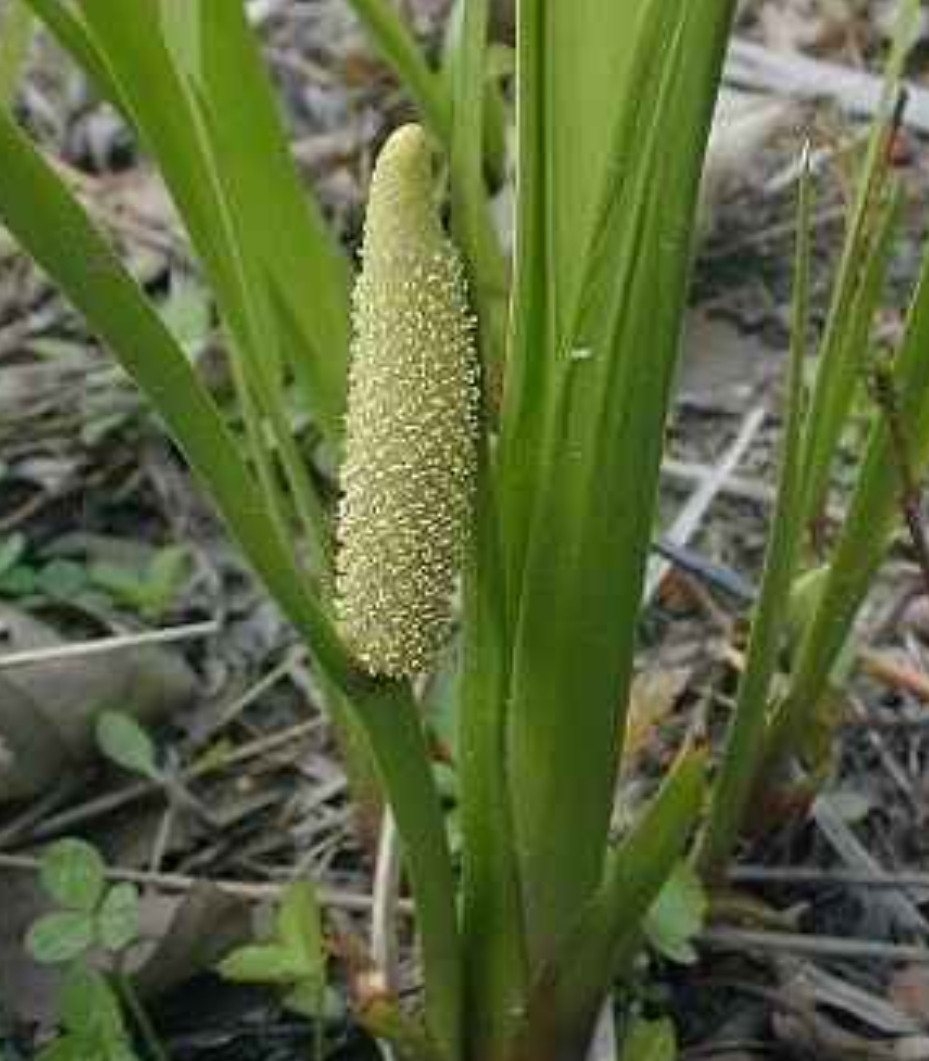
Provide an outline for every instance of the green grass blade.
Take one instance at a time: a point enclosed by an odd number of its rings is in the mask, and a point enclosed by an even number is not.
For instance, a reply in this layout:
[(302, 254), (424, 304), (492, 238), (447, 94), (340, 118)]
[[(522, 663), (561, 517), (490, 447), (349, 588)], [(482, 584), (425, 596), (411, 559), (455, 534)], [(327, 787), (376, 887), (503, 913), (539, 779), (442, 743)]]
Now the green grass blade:
[(34, 32), (34, 20), (30, 9), (23, 0), (6, 0), (6, 7), (0, 11), (0, 106), (7, 107), (13, 102), (28, 55)]
[[(142, 7), (131, 21), (120, 16), (121, 6), (113, 0), (88, 0), (83, 10), (142, 137), (155, 156), (209, 274), (223, 315), (241, 347), (259, 346), (254, 357), (285, 356), (302, 384), (304, 398), (328, 437), (336, 438), (341, 427), (348, 331), (347, 266), (331, 240), (309, 194), (302, 188), (284, 142), (267, 79), (239, 2), (209, 3), (192, 0), (182, 20), (162, 18), (164, 1)], [(261, 312), (262, 304), (283, 302), (299, 330), (299, 345), (283, 332), (279, 313)]]
[[(238, 338), (239, 384), (243, 405), (254, 404), (256, 416), (252, 434), (257, 461), (267, 463), (270, 456), (264, 434), (265, 425), (269, 428), (298, 523), (302, 526), (311, 545), (308, 563), (314, 575), (327, 587), (331, 577), (331, 538), (329, 522), (296, 439), (287, 406), (284, 365), (292, 362), (288, 349), (282, 347), (287, 325), (286, 307), (274, 302), (271, 278), (256, 259), (249, 256), (249, 240), (238, 236), (233, 218), (247, 217), (246, 190), (235, 183), (217, 178), (218, 196), (242, 295), (246, 333)], [(204, 127), (214, 129), (213, 138), (220, 143), (224, 135), (215, 115), (204, 106), (201, 116)], [(269, 481), (266, 493), (279, 492)], [(302, 363), (309, 366), (313, 359), (301, 357)]]
[[(453, 137), (453, 103), (454, 89), (447, 83), (455, 78), (454, 67), (457, 63), (456, 31), (463, 4), (460, 0), (450, 16), (454, 46), (446, 49), (446, 63), (452, 67), (450, 79), (448, 67), (440, 72), (433, 69), (404, 20), (389, 0), (348, 0), (367, 32), (377, 52), (409, 94), (423, 123), (446, 150), (450, 151)], [(503, 179), (505, 147), (504, 113), (501, 107), (495, 106), (484, 112), (483, 132), (480, 154), (495, 182)], [(486, 96), (483, 76), (476, 88), (482, 96)]]
[(464, 625), (459, 708), (459, 800), (462, 835), (462, 912), (469, 1042), (473, 1055), (492, 1061), (503, 1059), (523, 1016), (528, 973), (522, 899), (514, 840), (511, 791), (506, 766), (508, 643), (503, 611), (503, 578), (494, 502), (485, 453), (476, 504), (475, 539), (464, 581)]
[(121, 110), (125, 110), (120, 94), (107, 64), (80, 11), (69, 8), (58, 0), (23, 0), (53, 34), (59, 43), (78, 65), (91, 76), (97, 88), (109, 102)]
[(787, 414), (783, 440), (777, 496), (758, 601), (752, 619), (747, 658), (727, 736), (722, 762), (713, 789), (708, 818), (700, 846), (699, 861), (703, 875), (713, 879), (723, 872), (738, 839), (765, 750), (768, 700), (772, 678), (776, 674), (784, 629), (783, 617), (787, 609), (805, 526), (797, 517), (802, 501), (802, 445), (804, 393), (804, 369), (808, 347), (812, 198), (808, 144), (804, 151), (798, 198), (792, 338), (786, 405)]
[[(499, 61), (495, 68), (494, 53), (490, 48), (485, 48), (483, 58), (482, 79), (476, 86), (482, 95), (483, 121), (483, 162), (491, 187), (498, 188), (506, 178), (506, 167), (508, 107), (500, 82)], [(462, 32), (465, 22), (465, 11), (468, 0), (455, 0), (448, 18), (443, 46), (441, 73), (444, 85), (454, 101), (458, 76), (459, 57), (463, 50), (468, 48), (466, 36)], [(496, 53), (497, 57), (507, 46), (498, 44)]]
[(348, 266), (327, 227), (315, 200), (299, 178), (284, 137), (271, 89), (241, 4), (198, 1), (201, 49), (198, 65), (188, 72), (195, 90), (212, 119), (207, 123), (210, 145), (220, 177), (236, 189), (236, 223), (243, 255), (258, 256), (273, 300), (285, 307), (305, 342), (301, 345), (288, 344), (286, 333), (279, 336), (282, 350), (306, 388), (310, 407), (322, 411), (321, 424), (335, 436), (340, 430), (344, 396), (348, 322)]
[[(525, 387), (525, 405), (505, 408), (501, 452), (501, 490), (514, 506), (504, 513), (507, 585), (516, 631), (510, 698), (513, 791), (520, 794), (515, 818), (534, 962), (550, 953), (600, 878), (635, 645), (639, 602), (653, 524), (666, 414), (691, 263), (690, 242), (699, 177), (733, 4), (712, 0), (698, 4), (653, 3), (645, 11), (635, 39), (638, 64), (629, 71), (630, 91), (607, 140), (611, 163), (603, 182), (603, 204), (596, 216), (597, 237), (583, 263), (575, 324), (555, 343), (561, 327), (553, 310), (562, 263), (554, 254), (546, 160), (552, 116), (528, 114), (522, 149), (521, 215), (530, 280), (518, 281), (515, 313), (524, 319), (510, 357), (524, 365), (514, 385)], [(545, 40), (550, 22), (531, 4), (523, 13), (525, 38), (555, 53), (562, 39)], [(524, 45), (523, 62), (537, 62), (540, 82), (528, 91), (528, 106), (560, 93), (545, 91), (545, 56)], [(535, 445), (533, 466), (526, 467), (526, 450)], [(518, 543), (528, 507), (525, 544)]]
[[(886, 186), (890, 167), (890, 147), (898, 122), (897, 109), (901, 94), (903, 67), (914, 38), (914, 29), (919, 12), (919, 0), (905, 0), (900, 6), (894, 43), (888, 63), (880, 112), (874, 123), (845, 238), (837, 279), (822, 341), (808, 424), (808, 437), (805, 443), (806, 484), (802, 513), (804, 521), (816, 520), (825, 505), (831, 468), (859, 378), (869, 330), (881, 291), (887, 244)], [(869, 262), (868, 268), (862, 271), (862, 262)]]
[(466, 1030), (463, 1007), (462, 949), (457, 917), (455, 881), (446, 836), (444, 818), (431, 769), (430, 756), (417, 707), (405, 686), (394, 683), (373, 683), (365, 695), (354, 694), (353, 701), (363, 723), (395, 816), (406, 867), (415, 902), (422, 960), (426, 1023), (432, 1039), (439, 1044), (447, 1061), (461, 1061)]
[(428, 64), (422, 51), (401, 17), (388, 0), (348, 0), (351, 6), (367, 30), (378, 52), (410, 94), (424, 122), (439, 141), (446, 145), (451, 144), (452, 114), (451, 102), (440, 77)]
[(640, 820), (621, 844), (609, 851), (604, 878), (595, 895), (582, 910), (571, 931), (534, 984), (527, 1025), (533, 1040), (526, 1055), (569, 1059), (583, 1056), (598, 1011), (611, 985), (641, 941), (641, 923), (664, 884), (683, 855), (702, 806), (704, 790), (705, 753), (689, 751), (684, 754)]
[[(823, 695), (837, 659), (851, 633), (855, 617), (878, 570), (900, 516), (902, 487), (899, 458), (885, 417), (879, 414), (872, 430), (851, 503), (832, 556), (823, 590), (800, 646), (788, 692), (773, 721), (768, 746), (766, 776), (787, 755), (796, 751), (808, 716)], [(901, 426), (907, 443), (909, 468), (918, 481), (929, 468), (929, 348), (929, 253), (924, 258), (920, 279), (910, 308), (902, 344), (897, 355), (894, 376)]]
[[(505, 1056), (523, 1007), (526, 976), (522, 915), (506, 770), (506, 733), (507, 637), (502, 610), (503, 598), (496, 508), (488, 432), (483, 433), (470, 561), (464, 579), (463, 660), (459, 712), (459, 779), (463, 850), (462, 913), (465, 950), (466, 1007), (471, 1016), (468, 1027), (468, 1054), (490, 1061)], [(487, 0), (465, 0), (460, 10), (453, 89), (455, 103), (451, 158), (453, 227), (461, 245), (466, 249), (473, 288), (477, 285), (484, 367), (484, 422), (488, 422), (492, 381), (502, 342), (502, 307), (481, 296), (482, 244), (487, 216), (481, 149), (483, 132), (483, 82), (489, 9)]]
[[(90, 0), (83, 9), (89, 33), (107, 64), (125, 107), (156, 156), (202, 258), (233, 341), (233, 370), (264, 495), (280, 526), (288, 523), (291, 503), (313, 544), (314, 571), (327, 575), (330, 530), (297, 447), (284, 405), (284, 366), (292, 368), (308, 405), (330, 440), (340, 434), (347, 342), (347, 300), (344, 261), (332, 246), (316, 210), (307, 205), (278, 126), (273, 100), (240, 4), (147, 5), (131, 21), (119, 18), (109, 0)], [(273, 432), (277, 450), (266, 450), (265, 425)], [(276, 470), (279, 462), (290, 491), (286, 499)]]
[(484, 78), (489, 15), (487, 0), (463, 0), (458, 15), (460, 22), (452, 74), (453, 117), (450, 155), (453, 234), (466, 256), (472, 297), (478, 313), (485, 392), (492, 412), (496, 410), (502, 377), (508, 290), (508, 267), (502, 253), (489, 210), (484, 175), (483, 143), (486, 121)]
[[(518, 605), (534, 483), (540, 479), (538, 464), (553, 355), (563, 337), (584, 268), (592, 224), (606, 169), (607, 146), (613, 138), (617, 112), (629, 111), (646, 72), (643, 62), (636, 76), (628, 76), (633, 54), (642, 57), (643, 18), (655, 8), (648, 0), (633, 0), (620, 6), (605, 0), (589, 0), (551, 7), (540, 0), (524, 0), (517, 7), (517, 177), (515, 270), (511, 309), (512, 330), (503, 391), (501, 450), (505, 487), (501, 496), (506, 568), (518, 576), (510, 580), (509, 621), (514, 621)], [(603, 100), (617, 100), (617, 110), (604, 106)]]

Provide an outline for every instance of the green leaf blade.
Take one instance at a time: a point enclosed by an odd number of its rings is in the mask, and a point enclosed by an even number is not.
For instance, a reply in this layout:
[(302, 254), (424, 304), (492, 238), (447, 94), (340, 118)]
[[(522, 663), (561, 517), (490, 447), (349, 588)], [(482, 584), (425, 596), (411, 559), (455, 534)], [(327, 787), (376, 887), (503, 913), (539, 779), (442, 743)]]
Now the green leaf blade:
[(580, 910), (562, 944), (537, 976), (530, 1002), (527, 1032), (531, 1056), (547, 1051), (559, 1057), (583, 1056), (598, 1012), (614, 978), (625, 974), (642, 943), (644, 919), (685, 853), (690, 835), (701, 810), (705, 789), (706, 753), (700, 750), (687, 750), (626, 837), (608, 852), (600, 885), (588, 903)]
[(105, 863), (94, 847), (82, 840), (68, 838), (56, 842), (46, 849), (41, 859), (40, 876), (42, 885), (47, 894), (63, 906), (86, 913), (94, 909), (102, 896), (105, 886)]
[(217, 968), (222, 977), (232, 982), (246, 983), (291, 985), (300, 981), (302, 977), (303, 965), (299, 955), (284, 947), (277, 944), (268, 945), (252, 945), (239, 948), (220, 962)]
[(41, 917), (31, 926), (26, 938), (27, 951), (36, 962), (47, 965), (64, 964), (81, 956), (92, 946), (94, 939), (94, 925), (90, 914), (75, 910), (52, 912)]
[(282, 945), (298, 957), (304, 971), (302, 976), (325, 981), (325, 969), (326, 957), (321, 910), (315, 890), (309, 881), (298, 881), (289, 885), (282, 898), (278, 916), (278, 933)]
[(650, 945), (662, 956), (680, 964), (693, 964), (698, 956), (692, 943), (704, 926), (708, 907), (707, 895), (696, 872), (688, 862), (681, 862), (667, 880), (646, 915), (643, 924), (644, 931)]
[(638, 1017), (633, 1023), (624, 1040), (619, 1061), (676, 1061), (678, 1056), (677, 1039), (673, 1023), (667, 1019), (653, 1021)]
[(747, 658), (726, 740), (721, 767), (714, 788), (706, 827), (700, 842), (699, 858), (702, 870), (710, 880), (720, 876), (737, 843), (766, 749), (768, 700), (784, 632), (784, 615), (788, 610), (805, 527), (801, 518), (804, 486), (804, 369), (808, 344), (811, 253), (812, 188), (808, 148), (805, 152), (797, 203), (797, 231), (791, 352), (787, 386), (788, 396), (776, 502), (757, 605), (753, 613)]
[(96, 733), (97, 743), (104, 755), (127, 771), (138, 774), (159, 784), (163, 778), (158, 768), (154, 743), (142, 727), (131, 717), (121, 712), (105, 711), (98, 717)]
[(97, 934), (100, 944), (111, 952), (120, 953), (138, 938), (140, 927), (140, 906), (138, 889), (132, 883), (124, 882), (112, 887), (105, 896), (97, 915)]
[[(549, 19), (543, 4), (525, 4), (522, 9), (523, 119), (515, 323), (499, 452), (506, 593), (514, 647), (510, 691), (510, 745), (516, 821), (533, 961), (551, 951), (596, 886), (606, 841), (637, 635), (639, 605), (654, 521), (664, 432), (691, 263), (691, 240), (701, 168), (734, 4), (727, 0), (707, 0), (699, 5), (650, 1), (605, 14), (630, 52), (622, 59), (622, 105), (600, 117), (605, 144), (572, 147), (555, 126), (584, 121), (580, 100), (589, 86), (586, 73), (577, 83), (577, 117), (567, 109), (573, 80), (558, 72), (563, 40), (551, 28), (575, 17), (574, 6)], [(570, 41), (586, 25), (586, 48), (566, 60), (569, 70), (592, 54), (594, 67), (603, 57), (604, 22), (581, 20), (564, 31)], [(589, 153), (590, 186), (573, 185), (552, 155), (558, 149), (573, 166)], [(576, 233), (554, 213), (575, 209)], [(564, 240), (582, 240), (580, 251), (568, 253)]]

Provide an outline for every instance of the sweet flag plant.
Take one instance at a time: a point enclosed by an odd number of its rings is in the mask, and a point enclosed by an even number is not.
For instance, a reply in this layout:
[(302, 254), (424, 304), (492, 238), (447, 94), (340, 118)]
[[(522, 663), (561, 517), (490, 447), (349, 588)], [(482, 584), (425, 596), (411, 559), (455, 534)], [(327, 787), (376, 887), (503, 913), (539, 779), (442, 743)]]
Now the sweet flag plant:
[[(507, 87), (515, 103), (515, 251), (507, 255), (488, 211), (506, 140), (499, 54), (487, 48), (488, 0), (458, 0), (440, 70), (431, 68), (389, 0), (351, 0), (377, 48), (408, 90), (420, 120), (392, 132), (381, 151), (370, 187), (360, 270), (332, 238), (312, 192), (299, 181), (243, 0), (29, 0), (29, 5), (132, 128), (172, 193), (220, 315), (236, 396), (235, 410), (220, 409), (174, 335), (51, 164), (6, 111), (0, 111), (0, 219), (59, 286), (149, 398), (251, 566), (308, 647), (325, 706), (348, 752), (352, 777), (372, 772), (396, 822), (415, 918), (422, 987), (413, 1005), (387, 994), (358, 1015), (409, 1061), (578, 1061), (613, 984), (629, 976), (643, 944), (646, 916), (684, 858), (715, 882), (739, 841), (749, 802), (782, 778), (784, 763), (811, 768), (806, 734), (881, 558), (898, 529), (902, 486), (920, 478), (929, 459), (929, 296), (925, 275), (917, 282), (898, 346), (882, 363), (886, 408), (876, 408), (847, 517), (815, 561), (825, 566), (790, 672), (773, 681), (784, 661), (782, 619), (795, 579), (811, 565), (804, 531), (818, 516), (857, 385), (865, 373), (900, 198), (889, 160), (902, 67), (919, 3), (905, 0), (884, 99), (861, 172), (828, 324), (816, 348), (806, 313), (812, 185), (801, 166), (794, 329), (778, 501), (737, 703), (720, 755), (688, 741), (648, 802), (617, 835), (611, 828), (623, 750), (643, 583), (654, 526), (664, 434), (690, 272), (701, 171), (735, 0), (517, 0), (515, 70)], [(456, 857), (431, 759), (432, 743), (414, 690), (427, 683), (440, 655), (454, 670)], [(637, 1058), (658, 1047), (640, 1027), (629, 1040)]]

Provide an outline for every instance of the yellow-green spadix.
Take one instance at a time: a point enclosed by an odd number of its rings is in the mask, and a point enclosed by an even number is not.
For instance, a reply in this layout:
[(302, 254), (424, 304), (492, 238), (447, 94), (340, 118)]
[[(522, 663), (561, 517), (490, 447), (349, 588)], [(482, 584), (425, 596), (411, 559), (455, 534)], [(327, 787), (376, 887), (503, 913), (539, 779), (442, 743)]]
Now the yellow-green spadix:
[(394, 131), (379, 156), (370, 189), (362, 252), (362, 268), (354, 294), (354, 332), (342, 479), (337, 584), (338, 617), (342, 634), (357, 661), (372, 675), (412, 677), (427, 669), (448, 634), (453, 591), (467, 537), (475, 468), (477, 364), (463, 268), (459, 255), (443, 231), (433, 195), (429, 146), (422, 128), (411, 124)]

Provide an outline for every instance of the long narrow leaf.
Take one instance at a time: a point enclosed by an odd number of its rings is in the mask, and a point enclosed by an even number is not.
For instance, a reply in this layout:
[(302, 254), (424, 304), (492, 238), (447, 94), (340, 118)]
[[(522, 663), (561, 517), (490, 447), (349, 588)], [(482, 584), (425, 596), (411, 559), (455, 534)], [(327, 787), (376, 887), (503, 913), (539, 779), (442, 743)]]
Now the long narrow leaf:
[[(462, 683), (459, 711), (459, 773), (463, 850), (462, 921), (465, 946), (466, 1010), (472, 1015), (468, 1029), (469, 1054), (490, 1061), (504, 1056), (522, 1013), (527, 976), (523, 920), (506, 767), (506, 699), (508, 643), (503, 614), (504, 598), (496, 502), (494, 497), (488, 423), (494, 358), (484, 356), (484, 428), (474, 520), (475, 530), (465, 582)], [(456, 53), (451, 163), (453, 223), (458, 239), (468, 252), (471, 275), (480, 283), (482, 226), (487, 218), (481, 150), (483, 130), (483, 79), (489, 9), (487, 0), (463, 0)], [(481, 297), (481, 344), (484, 351), (502, 342), (491, 302)]]
[[(605, 0), (588, 0), (550, 7), (539, 0), (526, 0), (518, 5), (517, 54), (517, 130), (518, 150), (514, 280), (511, 310), (512, 331), (504, 384), (500, 451), (505, 488), (502, 492), (505, 564), (515, 575), (508, 590), (510, 622), (517, 612), (534, 484), (544, 477), (540, 470), (541, 437), (554, 354), (564, 340), (565, 322), (572, 319), (593, 229), (593, 215), (601, 200), (609, 147), (619, 121), (638, 105), (637, 98), (659, 67), (663, 45), (643, 40), (643, 22), (656, 13), (653, 0), (633, 0), (620, 6)], [(652, 71), (642, 59), (651, 47)], [(641, 61), (632, 74), (629, 67), (635, 54)], [(615, 109), (602, 105), (607, 98), (618, 101)]]
[(114, 81), (106, 60), (79, 10), (74, 10), (57, 0), (23, 0), (54, 35), (60, 45), (68, 52), (81, 68), (91, 76), (100, 91), (110, 103), (124, 110), (120, 92)]
[[(858, 611), (875, 576), (898, 522), (904, 485), (895, 440), (885, 417), (881, 415), (872, 429), (859, 478), (829, 566), (828, 575), (813, 616), (803, 637), (788, 692), (774, 719), (767, 752), (767, 775), (786, 755), (795, 751), (809, 713), (822, 697), (838, 657), (850, 635)], [(929, 257), (927, 253), (912, 303), (894, 375), (900, 425), (907, 447), (906, 459), (913, 477), (921, 480), (929, 467), (929, 341)]]
[[(178, 10), (175, 4), (143, 4), (129, 20), (116, 0), (87, 0), (81, 11), (126, 108), (158, 162), (207, 270), (228, 325), (241, 340), (246, 331), (241, 318), (253, 283), (244, 292), (232, 260), (237, 252), (261, 287), (273, 288), (264, 298), (283, 300), (299, 330), (299, 346), (275, 336), (272, 342), (290, 355), (310, 407), (332, 438), (340, 431), (347, 343), (347, 269), (328, 236), (309, 195), (299, 184), (282, 138), (266, 78), (239, 0), (184, 4), (185, 21), (163, 17), (163, 11)], [(212, 113), (223, 115), (221, 142), (195, 112), (197, 99)], [(238, 209), (230, 213), (216, 198), (232, 185), (239, 190)], [(194, 96), (184, 85), (193, 82)]]
[(348, 0), (368, 31), (379, 53), (393, 70), (412, 97), (425, 123), (439, 140), (446, 145), (450, 144), (452, 127), (451, 102), (438, 74), (430, 68), (422, 51), (399, 14), (388, 0)]
[(0, 106), (8, 107), (14, 99), (27, 58), (35, 27), (33, 16), (29, 7), (21, 0), (7, 0), (5, 9), (0, 10)]
[[(563, 191), (548, 184), (548, 154), (556, 142), (551, 113), (526, 117), (520, 220), (530, 247), (519, 253), (531, 276), (517, 282), (516, 311), (523, 323), (513, 350), (513, 386), (523, 389), (519, 405), (505, 405), (501, 457), (507, 586), (516, 633), (510, 696), (512, 784), (519, 797), (516, 819), (534, 962), (550, 953), (598, 881), (606, 838), (636, 637), (638, 609), (656, 502), (663, 434), (691, 260), (690, 235), (702, 162), (733, 5), (729, 0), (708, 0), (695, 4), (646, 4), (633, 34), (638, 64), (629, 73), (628, 94), (607, 139), (610, 163), (602, 179), (603, 202), (596, 216), (597, 237), (576, 268), (582, 271), (577, 297), (558, 294), (564, 265), (558, 257), (548, 198)], [(570, 90), (543, 91), (552, 21), (529, 4), (523, 34), (536, 43), (520, 59), (539, 64), (527, 90), (529, 107)], [(577, 305), (569, 327), (554, 314), (553, 304), (568, 308)]]
[(703, 873), (711, 878), (722, 872), (738, 838), (765, 750), (768, 700), (771, 681), (776, 672), (783, 629), (783, 617), (787, 608), (804, 528), (797, 516), (802, 500), (802, 450), (804, 369), (807, 350), (810, 265), (811, 199), (812, 192), (808, 145), (805, 149), (798, 196), (792, 341), (788, 381), (787, 411), (777, 497), (758, 602), (753, 615), (746, 664), (727, 738), (719, 775), (715, 783), (706, 829), (701, 841), (700, 861)]
[(452, 81), (453, 118), (450, 150), (453, 231), (466, 257), (473, 300), (478, 311), (485, 394), (488, 400), (488, 411), (495, 416), (499, 401), (504, 352), (507, 299), (509, 291), (508, 270), (490, 215), (484, 175), (483, 139), (486, 122), (484, 79), (488, 16), (488, 0), (462, 0), (458, 15), (460, 20)]
[(705, 753), (687, 750), (627, 838), (609, 853), (604, 878), (596, 893), (577, 918), (573, 928), (533, 986), (527, 1025), (530, 1047), (525, 1056), (546, 1056), (564, 1061), (583, 1056), (598, 1011), (624, 956), (641, 938), (640, 923), (686, 849), (686, 845), (701, 808), (704, 789)]
[(805, 492), (800, 517), (805, 521), (817, 518), (824, 504), (833, 460), (861, 372), (870, 327), (881, 291), (889, 222), (885, 193), (890, 163), (890, 147), (896, 129), (904, 63), (913, 39), (919, 11), (919, 0), (906, 0), (900, 5), (893, 49), (888, 63), (879, 118), (874, 123), (849, 222), (819, 358), (805, 444)]

